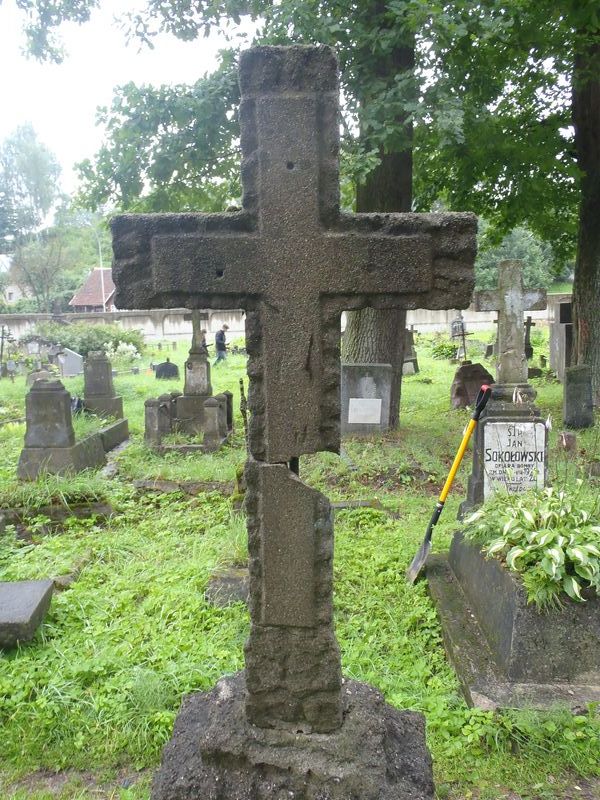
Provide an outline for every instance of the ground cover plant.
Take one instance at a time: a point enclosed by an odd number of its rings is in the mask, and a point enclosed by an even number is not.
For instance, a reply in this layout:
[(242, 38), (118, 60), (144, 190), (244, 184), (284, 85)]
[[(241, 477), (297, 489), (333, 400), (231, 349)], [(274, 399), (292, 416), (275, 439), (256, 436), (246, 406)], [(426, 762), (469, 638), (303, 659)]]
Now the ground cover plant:
[(563, 593), (577, 602), (585, 602), (584, 592), (588, 589), (600, 595), (600, 522), (598, 493), (591, 491), (580, 478), (575, 489), (548, 487), (542, 491), (528, 493), (519, 497), (498, 495), (465, 520), (467, 538), (478, 543), (486, 555), (502, 560), (510, 570), (520, 574), (528, 595), (528, 600), (541, 608), (560, 605)]
[[(133, 432), (132, 443), (118, 458), (119, 476), (108, 480), (95, 472), (70, 478), (47, 478), (31, 484), (17, 484), (14, 474), (25, 426), (0, 427), (0, 507), (26, 505), (32, 518), (48, 503), (108, 502), (113, 512), (107, 520), (73, 518), (61, 528), (25, 542), (10, 525), (0, 536), (0, 580), (77, 575), (77, 580), (55, 595), (47, 620), (32, 644), (0, 655), (0, 726), (3, 758), (0, 768), (0, 796), (9, 800), (93, 800), (149, 800), (149, 782), (184, 694), (209, 688), (221, 675), (241, 668), (249, 618), (242, 603), (222, 609), (210, 606), (203, 596), (209, 577), (225, 565), (239, 562), (244, 550), (244, 519), (233, 507), (233, 498), (219, 489), (188, 495), (175, 484), (198, 481), (231, 484), (246, 454), (240, 416), (238, 379), (244, 375), (245, 358), (234, 355), (212, 372), (214, 392), (230, 389), (235, 395), (236, 433), (231, 445), (210, 456), (156, 456), (143, 446), (143, 399), (182, 386), (183, 381), (158, 382), (143, 364), (140, 375), (117, 375), (115, 381)], [(335, 612), (345, 675), (376, 685), (391, 703), (425, 713), (440, 799), (597, 798), (600, 792), (600, 718), (594, 706), (575, 715), (559, 710), (549, 713), (468, 709), (445, 656), (439, 624), (424, 581), (408, 587), (403, 574), (418, 547), (470, 412), (450, 409), (449, 389), (455, 366), (419, 351), (421, 373), (404, 379), (400, 430), (379, 438), (345, 441), (342, 456), (327, 453), (301, 458), (301, 477), (334, 500), (368, 500), (373, 506), (336, 511)], [(556, 449), (556, 429), (550, 435), (551, 482), (575, 488), (599, 448), (600, 427), (578, 434), (579, 449), (573, 458)], [(447, 550), (469, 471), (466, 458), (434, 538), (434, 550)], [(561, 386), (540, 379), (537, 386), (542, 413), (560, 419)], [(23, 408), (24, 378), (0, 382), (0, 389), (17, 408)], [(172, 481), (169, 492), (135, 489), (134, 481)], [(81, 377), (63, 381), (74, 394), (82, 393)], [(181, 346), (170, 357), (182, 367), (186, 350)], [(145, 358), (159, 361), (162, 354), (149, 348)]]

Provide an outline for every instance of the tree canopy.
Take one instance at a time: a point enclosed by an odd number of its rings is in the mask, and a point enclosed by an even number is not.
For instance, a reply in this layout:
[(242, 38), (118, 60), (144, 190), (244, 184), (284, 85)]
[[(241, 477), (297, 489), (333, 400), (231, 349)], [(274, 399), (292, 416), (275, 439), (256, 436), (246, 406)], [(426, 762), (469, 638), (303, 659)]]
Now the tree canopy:
[(57, 181), (60, 173), (60, 168), (55, 157), (37, 138), (35, 131), (31, 125), (25, 125), (20, 127), (0, 145), (0, 253), (11, 252), (22, 238), (39, 227), (58, 197)]

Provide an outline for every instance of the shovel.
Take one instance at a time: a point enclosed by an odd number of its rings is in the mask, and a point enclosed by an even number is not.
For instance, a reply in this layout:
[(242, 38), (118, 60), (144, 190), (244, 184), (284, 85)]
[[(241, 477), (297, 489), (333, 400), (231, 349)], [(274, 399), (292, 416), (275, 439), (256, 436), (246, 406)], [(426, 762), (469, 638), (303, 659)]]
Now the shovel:
[(428, 525), (423, 543), (410, 565), (406, 573), (407, 580), (410, 584), (414, 583), (425, 563), (431, 548), (431, 541), (434, 527), (440, 518), (445, 502), (473, 432), (492, 392), (491, 386), (482, 385), (476, 399), (474, 412), (464, 432), (462, 440), (440, 495), (435, 509)]

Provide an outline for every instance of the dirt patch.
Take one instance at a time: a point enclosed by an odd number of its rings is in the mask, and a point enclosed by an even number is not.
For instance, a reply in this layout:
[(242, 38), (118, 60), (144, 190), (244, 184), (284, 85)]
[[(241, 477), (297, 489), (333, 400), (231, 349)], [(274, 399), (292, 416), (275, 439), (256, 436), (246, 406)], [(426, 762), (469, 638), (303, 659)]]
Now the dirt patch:
[(234, 493), (234, 488), (233, 483), (229, 482), (209, 481), (177, 481), (156, 479), (152, 480), (137, 480), (133, 481), (133, 486), (139, 491), (166, 493), (173, 493), (180, 492), (193, 496), (203, 493), (218, 492), (223, 495), (228, 496)]
[(38, 770), (5, 787), (8, 791), (45, 792), (57, 797), (67, 788), (79, 788), (87, 790), (93, 798), (100, 800), (111, 800), (114, 796), (116, 790), (130, 788), (142, 780), (149, 778), (151, 774), (151, 770), (136, 771), (132, 768), (124, 768), (110, 779), (90, 771), (64, 770), (57, 772), (53, 772), (49, 770)]
[(0, 527), (14, 524), (17, 538), (33, 544), (41, 536), (59, 534), (66, 520), (74, 518), (83, 520), (94, 518), (96, 524), (102, 525), (112, 516), (114, 510), (110, 504), (98, 502), (71, 506), (57, 505), (40, 507), (34, 511), (28, 509), (16, 508), (0, 510)]

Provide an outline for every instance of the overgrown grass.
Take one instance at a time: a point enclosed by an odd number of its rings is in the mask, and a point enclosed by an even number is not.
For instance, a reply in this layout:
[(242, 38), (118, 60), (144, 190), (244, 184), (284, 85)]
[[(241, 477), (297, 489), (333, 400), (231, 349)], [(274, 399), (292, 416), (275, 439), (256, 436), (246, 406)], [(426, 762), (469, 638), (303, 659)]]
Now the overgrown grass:
[[(48, 800), (44, 789), (16, 789), (15, 778), (40, 768), (92, 771), (98, 784), (121, 769), (155, 768), (184, 693), (209, 688), (220, 675), (240, 669), (249, 619), (242, 604), (216, 610), (204, 601), (204, 591), (211, 572), (243, 558), (245, 538), (242, 516), (232, 514), (230, 500), (215, 492), (190, 498), (178, 493), (138, 495), (126, 483), (133, 478), (230, 481), (245, 455), (240, 426), (232, 445), (209, 457), (155, 456), (142, 445), (144, 399), (171, 388), (147, 374), (114, 378), (133, 431), (133, 444), (119, 456), (121, 480), (106, 480), (92, 474), (19, 485), (12, 478), (24, 430), (0, 428), (0, 505), (26, 504), (31, 510), (56, 500), (80, 497), (108, 500), (116, 512), (102, 528), (87, 520), (72, 520), (61, 534), (40, 537), (35, 547), (17, 540), (11, 530), (0, 537), (0, 579), (50, 577), (80, 569), (79, 578), (68, 590), (55, 595), (47, 621), (32, 644), (0, 657), (0, 725), (3, 755), (0, 795), (8, 800)], [(345, 441), (343, 458), (327, 452), (301, 459), (301, 477), (333, 499), (379, 499), (388, 512), (364, 507), (336, 514), (335, 597), (336, 621), (345, 674), (378, 686), (391, 704), (425, 712), (440, 797), (494, 799), (512, 791), (529, 798), (566, 797), (575, 777), (600, 775), (600, 724), (597, 708), (575, 717), (568, 713), (490, 712), (467, 708), (455, 676), (444, 655), (439, 624), (424, 582), (409, 587), (403, 575), (423, 536), (426, 524), (469, 415), (449, 408), (449, 388), (455, 366), (422, 355), (421, 374), (404, 379), (400, 430), (378, 439)], [(584, 472), (589, 460), (599, 454), (600, 427), (578, 434), (580, 447), (573, 460), (556, 451), (556, 424), (550, 440), (550, 475), (554, 483), (568, 484)], [(77, 775), (52, 798), (148, 800), (148, 780), (135, 787), (94, 789)], [(470, 466), (465, 462), (434, 537), (434, 550), (447, 549)], [(239, 355), (213, 372), (214, 391), (232, 390), (239, 406), (237, 382), (245, 367)], [(540, 379), (538, 386), (541, 411), (560, 421), (561, 386)], [(24, 392), (11, 387), (11, 402), (22, 403)], [(80, 378), (71, 380), (69, 389), (81, 392)]]

